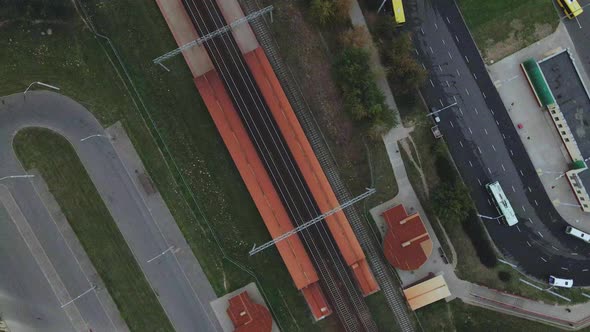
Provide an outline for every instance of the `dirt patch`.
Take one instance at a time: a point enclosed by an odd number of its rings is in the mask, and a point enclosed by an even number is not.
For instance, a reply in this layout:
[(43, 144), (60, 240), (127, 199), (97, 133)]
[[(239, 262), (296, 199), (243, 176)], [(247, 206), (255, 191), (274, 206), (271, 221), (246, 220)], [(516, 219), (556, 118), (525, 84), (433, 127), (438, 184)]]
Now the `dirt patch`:
[(553, 31), (553, 27), (549, 24), (535, 24), (534, 29), (534, 37), (537, 39), (541, 39), (546, 37), (550, 35)]

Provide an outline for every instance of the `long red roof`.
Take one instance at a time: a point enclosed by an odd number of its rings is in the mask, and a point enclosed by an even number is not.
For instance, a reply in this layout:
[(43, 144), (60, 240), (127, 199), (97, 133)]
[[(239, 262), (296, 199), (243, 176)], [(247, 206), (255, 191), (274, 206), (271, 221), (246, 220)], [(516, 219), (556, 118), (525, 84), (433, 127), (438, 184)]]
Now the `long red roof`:
[(235, 327), (235, 332), (270, 332), (272, 328), (272, 318), (270, 312), (265, 306), (253, 302), (248, 293), (245, 291), (238, 295), (229, 299), (229, 306), (226, 312), (232, 321)]

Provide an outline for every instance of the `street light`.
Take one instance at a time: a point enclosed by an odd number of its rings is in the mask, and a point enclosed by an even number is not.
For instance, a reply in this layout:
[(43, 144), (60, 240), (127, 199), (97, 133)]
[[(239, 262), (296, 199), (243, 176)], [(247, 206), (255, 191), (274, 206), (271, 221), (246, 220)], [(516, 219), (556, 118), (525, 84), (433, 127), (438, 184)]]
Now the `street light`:
[(41, 86), (56, 90), (57, 91), (61, 90), (59, 89), (61, 88), (52, 85), (37, 81), (36, 82), (32, 82), (26, 89), (23, 94), (26, 95), (26, 94), (31, 87), (36, 84)]
[(82, 142), (94, 137), (101, 137), (109, 139), (110, 139), (112, 138), (108, 135), (98, 134), (93, 134), (95, 135), (91, 135), (81, 139), (80, 141)]
[(493, 220), (496, 220), (501, 218), (505, 216), (501, 215), (497, 217), (493, 217), (479, 214), (477, 215), (481, 218)]
[(427, 117), (438, 113), (444, 110), (457, 105), (457, 102), (454, 103), (440, 109), (436, 110), (433, 111), (425, 115), (427, 116)]
[(26, 174), (28, 175), (17, 175), (7, 176), (0, 178), (0, 181), (7, 179), (22, 178), (30, 178), (34, 177), (34, 175), (30, 175)]

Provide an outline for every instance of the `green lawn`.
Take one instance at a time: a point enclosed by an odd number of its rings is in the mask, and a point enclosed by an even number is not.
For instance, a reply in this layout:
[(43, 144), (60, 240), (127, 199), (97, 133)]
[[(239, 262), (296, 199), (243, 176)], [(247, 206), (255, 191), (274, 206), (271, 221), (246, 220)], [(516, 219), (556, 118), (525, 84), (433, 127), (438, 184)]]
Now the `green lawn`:
[[(218, 295), (222, 295), (257, 279), (278, 322), (284, 331), (331, 329), (335, 317), (314, 324), (302, 296), (295, 288), (276, 250), (270, 249), (254, 257), (247, 255), (253, 243), (260, 244), (271, 239), (192, 81), (190, 73), (180, 56), (165, 64), (173, 71), (169, 73), (152, 64), (151, 59), (176, 47), (173, 38), (154, 1), (83, 1), (99, 32), (110, 37), (136, 87), (141, 100), (131, 87), (115, 56), (103, 39), (96, 38), (79, 18), (70, 1), (27, 0), (21, 8), (1, 7), (0, 17), (14, 17), (0, 23), (0, 55), (4, 64), (0, 69), (0, 96), (22, 91), (30, 82), (38, 80), (59, 86), (62, 93), (84, 104), (105, 127), (121, 120), (144, 163)], [(42, 10), (30, 11), (39, 6)]]
[(434, 331), (441, 332), (454, 331), (459, 332), (490, 331), (516, 332), (531, 331), (540, 332), (559, 331), (559, 329), (535, 322), (496, 312), (486, 309), (465, 304), (458, 299), (448, 303), (440, 301), (420, 309), (416, 311), (424, 331)]
[(496, 0), (490, 1), (468, 0), (458, 0), (458, 3), (478, 46), (482, 52), (486, 61), (496, 61), (529, 45), (553, 32), (559, 23), (559, 18), (553, 4), (553, 0)]
[(45, 129), (28, 128), (19, 132), (14, 141), (14, 148), (25, 168), (29, 170), (34, 168), (40, 171), (93, 264), (104, 282), (127, 324), (132, 331), (172, 331), (173, 329), (154, 293), (141, 271), (124, 239), (72, 147), (62, 136)]

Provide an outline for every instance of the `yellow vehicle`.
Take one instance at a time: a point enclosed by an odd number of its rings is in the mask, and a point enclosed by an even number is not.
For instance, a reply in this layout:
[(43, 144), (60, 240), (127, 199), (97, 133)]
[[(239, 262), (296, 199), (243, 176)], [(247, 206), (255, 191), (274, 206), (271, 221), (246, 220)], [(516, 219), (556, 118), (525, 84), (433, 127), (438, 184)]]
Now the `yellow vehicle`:
[(402, 24), (406, 22), (404, 10), (402, 0), (392, 0), (393, 13), (395, 21), (398, 24)]
[(577, 0), (557, 0), (557, 1), (559, 5), (564, 11), (566, 15), (569, 19), (572, 19), (576, 17), (582, 13), (583, 11), (582, 7), (580, 5)]

